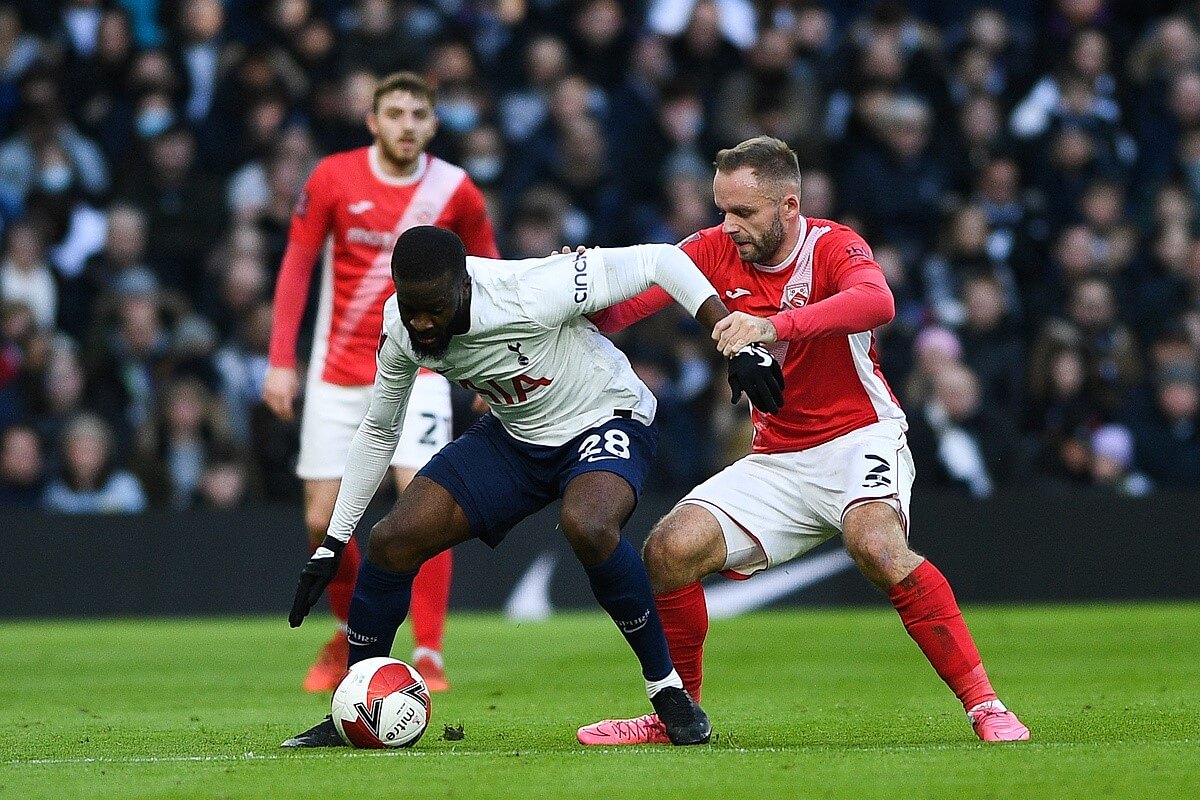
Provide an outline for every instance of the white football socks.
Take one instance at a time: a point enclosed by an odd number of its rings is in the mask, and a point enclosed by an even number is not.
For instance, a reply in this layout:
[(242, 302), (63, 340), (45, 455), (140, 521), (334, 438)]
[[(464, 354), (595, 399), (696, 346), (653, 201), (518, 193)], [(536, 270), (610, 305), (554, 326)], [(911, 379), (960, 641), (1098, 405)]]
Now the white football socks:
[(672, 669), (668, 675), (661, 679), (655, 681), (647, 680), (645, 682), (648, 697), (652, 699), (660, 690), (670, 687), (683, 688), (683, 684), (681, 679), (676, 670)]

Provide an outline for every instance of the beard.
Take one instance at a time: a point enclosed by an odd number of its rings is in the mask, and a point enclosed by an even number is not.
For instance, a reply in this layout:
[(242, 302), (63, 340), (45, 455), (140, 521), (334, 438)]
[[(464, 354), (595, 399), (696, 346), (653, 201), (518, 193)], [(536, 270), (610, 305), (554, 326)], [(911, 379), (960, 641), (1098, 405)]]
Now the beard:
[(780, 216), (777, 212), (771, 224), (761, 236), (746, 243), (750, 247), (743, 259), (755, 263), (763, 263), (778, 251), (786, 237), (786, 230)]
[(470, 318), (470, 302), (460, 302), (459, 307), (448, 325), (443, 329), (435, 334), (434, 339), (428, 343), (424, 343), (418, 340), (413, 330), (406, 328), (410, 338), (410, 343), (415, 353), (420, 357), (438, 360), (445, 356), (454, 335), (465, 333), (469, 330)]
[[(416, 147), (416, 143), (390, 142), (380, 136), (378, 143), (384, 157), (393, 164), (402, 169), (408, 169), (422, 153), (422, 149)], [(411, 158), (405, 158), (403, 149), (412, 147), (415, 151)]]
[(440, 359), (446, 354), (453, 334), (448, 329), (443, 333), (437, 335), (431, 343), (424, 343), (418, 340), (413, 332), (409, 329), (410, 343), (415, 353), (422, 358), (435, 359)]

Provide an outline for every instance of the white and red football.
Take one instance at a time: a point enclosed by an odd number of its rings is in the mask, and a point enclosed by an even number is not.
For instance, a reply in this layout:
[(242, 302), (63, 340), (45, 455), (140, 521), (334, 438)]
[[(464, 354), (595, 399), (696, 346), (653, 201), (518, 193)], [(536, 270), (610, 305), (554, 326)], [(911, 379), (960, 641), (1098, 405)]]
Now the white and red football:
[(416, 743), (427, 728), (431, 710), (430, 694), (419, 672), (407, 663), (388, 657), (374, 657), (359, 662), (352, 667), (333, 694), (331, 716), (339, 733), (349, 746), (369, 749), (409, 747)]

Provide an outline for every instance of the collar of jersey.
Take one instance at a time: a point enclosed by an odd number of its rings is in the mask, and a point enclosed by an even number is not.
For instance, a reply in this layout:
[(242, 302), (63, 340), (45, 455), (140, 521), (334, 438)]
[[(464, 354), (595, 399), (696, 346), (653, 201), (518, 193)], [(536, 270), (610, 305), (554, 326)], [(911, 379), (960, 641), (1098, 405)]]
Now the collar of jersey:
[(378, 163), (378, 146), (374, 144), (368, 148), (368, 160), (371, 171), (376, 179), (386, 184), (400, 186), (411, 185), (421, 180), (425, 173), (427, 168), (429, 157), (427, 153), (420, 153), (418, 166), (413, 175), (399, 178), (389, 176), (383, 172)]
[(777, 265), (765, 265), (757, 263), (752, 263), (752, 266), (759, 271), (769, 273), (777, 273), (793, 265), (802, 247), (806, 237), (807, 231), (807, 220), (802, 215), (799, 217), (800, 223), (800, 227), (797, 241), (791, 253)]

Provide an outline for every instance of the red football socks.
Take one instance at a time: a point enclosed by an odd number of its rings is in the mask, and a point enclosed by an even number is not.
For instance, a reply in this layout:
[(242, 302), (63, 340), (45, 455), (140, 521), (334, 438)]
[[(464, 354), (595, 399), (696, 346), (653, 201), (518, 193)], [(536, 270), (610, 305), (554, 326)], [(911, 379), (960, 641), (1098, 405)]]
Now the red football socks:
[(918, 645), (938, 674), (960, 700), (967, 710), (980, 703), (997, 698), (982, 664), (980, 655), (963, 618), (950, 586), (941, 572), (927, 559), (904, 579), (889, 590), (888, 595), (909, 634)]
[(452, 550), (447, 550), (423, 563), (413, 583), (409, 616), (412, 622), (415, 646), (441, 652), (450, 593), (452, 569)]
[(348, 618), (350, 604), (360, 565), (361, 555), (356, 539), (352, 537), (343, 550), (339, 568), (333, 579), (329, 584), (327, 590), (331, 608), (337, 620), (344, 626)]
[(672, 591), (654, 596), (673, 664), (683, 682), (684, 687), (695, 701), (700, 702), (702, 677), (703, 644), (708, 631), (709, 621), (704, 592), (700, 583), (696, 582)]

